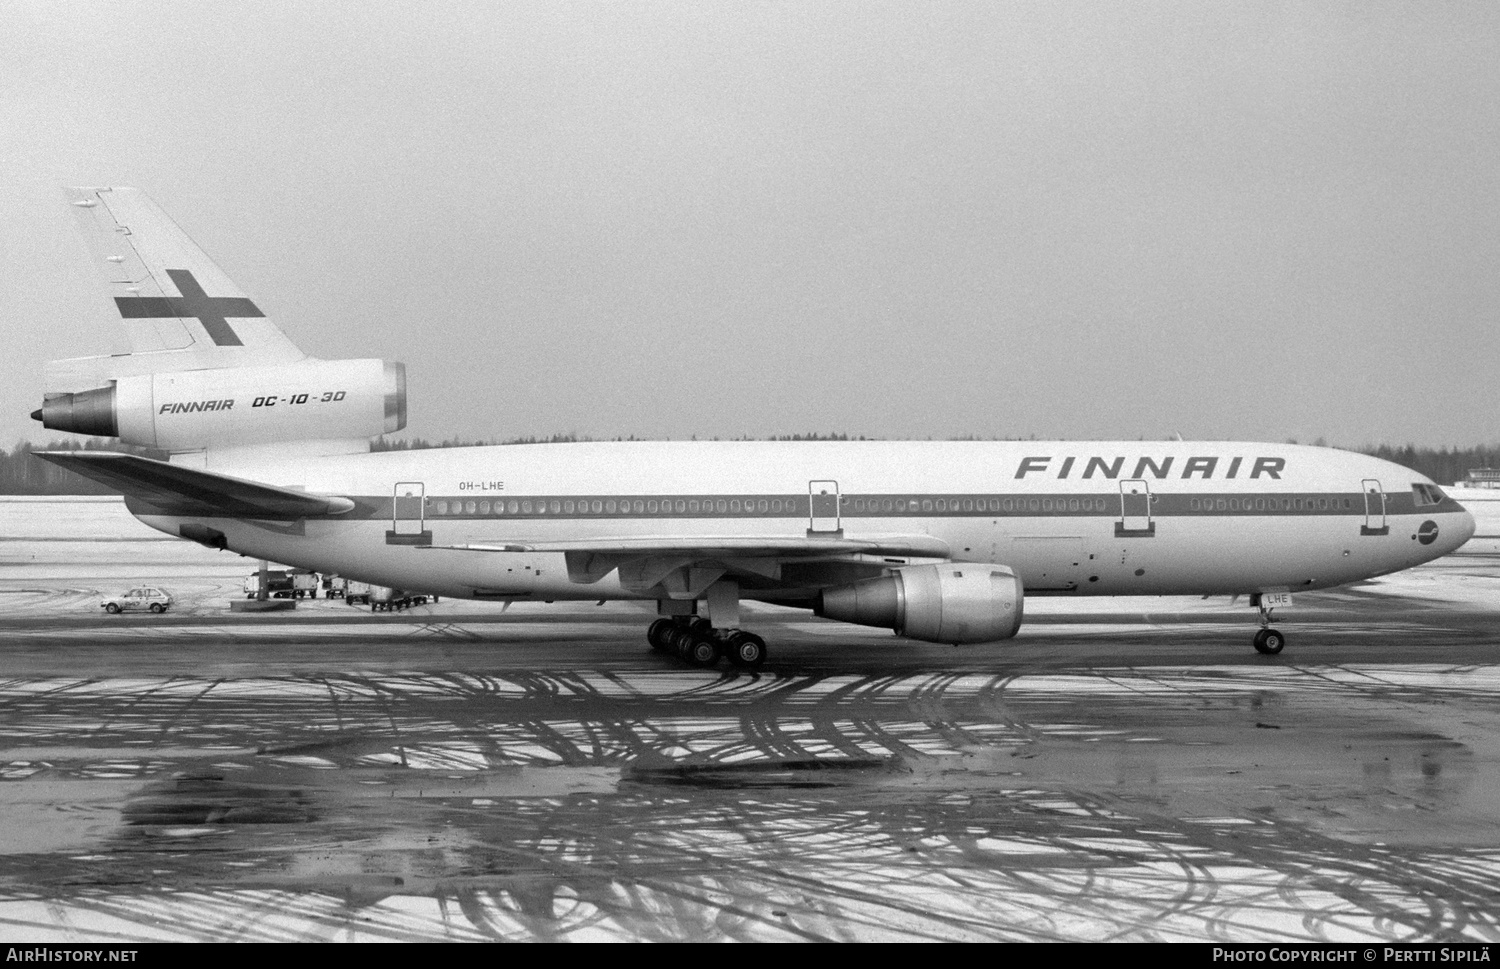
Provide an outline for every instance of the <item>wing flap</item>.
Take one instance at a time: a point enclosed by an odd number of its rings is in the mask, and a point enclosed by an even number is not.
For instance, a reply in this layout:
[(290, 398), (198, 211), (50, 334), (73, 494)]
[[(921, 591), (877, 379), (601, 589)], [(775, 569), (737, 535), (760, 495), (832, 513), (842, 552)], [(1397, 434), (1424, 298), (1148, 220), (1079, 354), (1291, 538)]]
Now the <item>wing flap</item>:
[(122, 453), (65, 451), (32, 453), (37, 457), (67, 469), (152, 506), (158, 512), (165, 515), (252, 518), (267, 520), (292, 520), (315, 516), (343, 514), (356, 506), (349, 498), (302, 492)]

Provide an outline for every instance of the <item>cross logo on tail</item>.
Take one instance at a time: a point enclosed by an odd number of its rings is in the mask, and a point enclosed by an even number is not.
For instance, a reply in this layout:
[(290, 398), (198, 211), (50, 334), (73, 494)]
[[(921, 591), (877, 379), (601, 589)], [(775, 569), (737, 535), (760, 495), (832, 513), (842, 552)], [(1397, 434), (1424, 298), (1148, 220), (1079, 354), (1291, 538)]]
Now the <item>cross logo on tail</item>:
[(188, 270), (168, 269), (167, 274), (182, 296), (175, 297), (116, 297), (115, 301), (124, 319), (163, 318), (197, 318), (217, 346), (243, 346), (242, 341), (227, 321), (228, 317), (247, 318), (263, 318), (264, 314), (246, 297), (209, 297)]

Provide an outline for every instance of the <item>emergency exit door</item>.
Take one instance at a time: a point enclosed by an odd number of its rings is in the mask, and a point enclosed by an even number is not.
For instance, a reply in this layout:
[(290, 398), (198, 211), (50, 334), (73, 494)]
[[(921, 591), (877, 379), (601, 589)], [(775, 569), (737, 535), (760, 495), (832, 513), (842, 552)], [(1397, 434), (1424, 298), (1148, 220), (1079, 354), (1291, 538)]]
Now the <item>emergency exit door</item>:
[(431, 532), (425, 529), (425, 485), (421, 482), (398, 482), (393, 488), (392, 526), (387, 535), (387, 544), (431, 544)]
[(809, 508), (810, 514), (808, 530), (809, 534), (819, 533), (823, 534), (838, 533), (841, 529), (839, 488), (837, 482), (832, 480), (814, 480), (809, 482)]

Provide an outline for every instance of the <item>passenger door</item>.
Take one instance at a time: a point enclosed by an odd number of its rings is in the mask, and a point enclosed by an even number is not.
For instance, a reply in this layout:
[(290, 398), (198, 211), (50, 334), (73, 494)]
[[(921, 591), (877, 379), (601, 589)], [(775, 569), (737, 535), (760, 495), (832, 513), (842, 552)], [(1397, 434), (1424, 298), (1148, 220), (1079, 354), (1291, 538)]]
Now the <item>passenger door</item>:
[(1361, 530), (1361, 535), (1388, 535), (1389, 527), (1386, 518), (1386, 499), (1380, 481), (1376, 479), (1363, 479), (1362, 484), (1365, 506), (1365, 520)]
[(840, 499), (838, 482), (831, 480), (814, 480), (809, 482), (810, 515), (809, 519), (808, 534), (838, 534), (841, 529)]
[(425, 486), (423, 482), (398, 482), (394, 487), (393, 496), (392, 527), (387, 533), (387, 544), (431, 545), (431, 532), (425, 529)]
[(1115, 533), (1116, 537), (1150, 537), (1155, 535), (1155, 527), (1152, 519), (1151, 504), (1152, 498), (1148, 482), (1143, 479), (1125, 479), (1120, 482), (1121, 502), (1121, 512), (1116, 524)]

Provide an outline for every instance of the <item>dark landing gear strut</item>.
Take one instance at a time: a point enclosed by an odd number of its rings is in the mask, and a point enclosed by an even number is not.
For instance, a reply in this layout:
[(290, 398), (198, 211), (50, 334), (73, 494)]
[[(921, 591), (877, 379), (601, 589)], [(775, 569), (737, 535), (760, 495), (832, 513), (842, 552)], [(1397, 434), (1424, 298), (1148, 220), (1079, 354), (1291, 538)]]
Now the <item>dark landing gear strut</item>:
[(1272, 607), (1266, 605), (1262, 594), (1257, 594), (1252, 597), (1252, 604), (1259, 608), (1261, 629), (1257, 632), (1253, 640), (1254, 647), (1260, 654), (1271, 655), (1280, 654), (1287, 641), (1283, 633), (1271, 627), (1272, 617)]
[(688, 616), (658, 618), (648, 629), (647, 639), (654, 651), (673, 653), (691, 665), (705, 668), (715, 666), (721, 656), (727, 657), (732, 666), (745, 669), (758, 669), (764, 664), (767, 653), (765, 641), (760, 637), (742, 629), (716, 629), (707, 618)]

